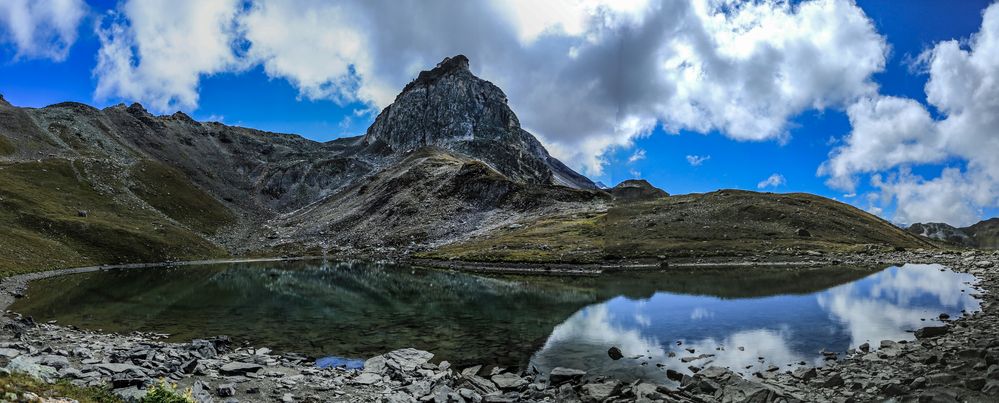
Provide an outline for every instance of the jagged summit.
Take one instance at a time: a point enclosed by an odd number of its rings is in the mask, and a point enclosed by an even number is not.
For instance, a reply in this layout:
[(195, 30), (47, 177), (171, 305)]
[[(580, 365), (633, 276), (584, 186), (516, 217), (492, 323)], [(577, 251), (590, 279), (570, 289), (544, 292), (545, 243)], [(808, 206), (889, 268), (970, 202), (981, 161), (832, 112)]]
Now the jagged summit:
[(382, 110), (363, 138), (363, 144), (375, 146), (388, 146), (393, 152), (402, 153), (429, 146), (441, 148), (481, 160), (515, 181), (539, 184), (557, 184), (577, 188), (596, 189), (595, 185), (587, 178), (573, 171), (551, 156), (534, 136), (521, 128), (519, 120), (508, 105), (506, 95), (495, 85), (472, 74), (468, 67), (470, 62), (464, 55), (446, 58), (434, 68), (420, 73), (417, 78), (407, 85), (391, 105)]
[(416, 86), (427, 85), (431, 84), (446, 74), (458, 72), (466, 72), (470, 74), (469, 65), (469, 59), (465, 56), (460, 54), (455, 56), (445, 58), (432, 69), (430, 70), (421, 71), (417, 78), (405, 86), (402, 92), (405, 92)]

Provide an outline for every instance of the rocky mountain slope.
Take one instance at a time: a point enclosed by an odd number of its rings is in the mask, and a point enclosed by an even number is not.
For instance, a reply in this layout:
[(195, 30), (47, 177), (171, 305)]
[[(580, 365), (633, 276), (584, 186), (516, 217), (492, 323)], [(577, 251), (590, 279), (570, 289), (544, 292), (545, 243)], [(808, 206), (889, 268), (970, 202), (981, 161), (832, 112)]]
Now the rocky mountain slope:
[(938, 241), (953, 245), (969, 247), (986, 248), (994, 249), (999, 248), (999, 217), (982, 221), (967, 227), (959, 228), (943, 223), (919, 223), (913, 224), (907, 228), (908, 232)]
[[(809, 195), (779, 195), (729, 191), (673, 197), (643, 181), (627, 181), (612, 189), (601, 189), (551, 156), (534, 136), (522, 129), (502, 90), (471, 73), (467, 57), (455, 56), (420, 74), (379, 115), (365, 135), (320, 143), (300, 137), (194, 120), (181, 112), (156, 117), (137, 104), (99, 109), (74, 102), (39, 108), (18, 108), (0, 99), (0, 271), (8, 273), (89, 264), (183, 259), (250, 254), (352, 252), (361, 247), (399, 253), (442, 251), (441, 257), (492, 258), (495, 248), (533, 252), (504, 254), (504, 259), (562, 259), (556, 250), (586, 250), (576, 257), (646, 257), (678, 250), (715, 248), (718, 253), (765, 247), (838, 248), (859, 244), (912, 247), (930, 244), (866, 213), (833, 201)], [(795, 235), (800, 228), (814, 233), (810, 238)], [(506, 239), (519, 239), (517, 246), (506, 244)]]

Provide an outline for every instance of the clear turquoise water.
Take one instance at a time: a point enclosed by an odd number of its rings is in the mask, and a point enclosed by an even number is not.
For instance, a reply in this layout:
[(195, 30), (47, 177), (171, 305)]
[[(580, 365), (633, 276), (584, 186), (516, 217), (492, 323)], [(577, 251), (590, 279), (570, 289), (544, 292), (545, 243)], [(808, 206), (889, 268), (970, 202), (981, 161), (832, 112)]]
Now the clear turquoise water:
[[(32, 284), (28, 296), (11, 307), (40, 321), (56, 320), (89, 329), (122, 332), (138, 330), (169, 333), (175, 341), (226, 334), (238, 342), (327, 358), (329, 363), (357, 365), (357, 360), (398, 348), (414, 347), (435, 352), (438, 359), (461, 365), (480, 364), (537, 368), (541, 372), (556, 366), (580, 368), (595, 374), (663, 381), (666, 367), (686, 371), (688, 366), (724, 365), (748, 374), (773, 364), (784, 367), (795, 362), (820, 363), (822, 350), (842, 352), (867, 341), (876, 346), (881, 339), (912, 340), (912, 330), (935, 323), (940, 312), (955, 316), (980, 309), (971, 277), (934, 264), (884, 268), (756, 269), (704, 269), (578, 277), (491, 276), (361, 263), (303, 262), (210, 265), (140, 270), (115, 270), (45, 279)], [(608, 348), (618, 346), (626, 357), (616, 361), (607, 357)], [(686, 364), (682, 357), (712, 355)]]

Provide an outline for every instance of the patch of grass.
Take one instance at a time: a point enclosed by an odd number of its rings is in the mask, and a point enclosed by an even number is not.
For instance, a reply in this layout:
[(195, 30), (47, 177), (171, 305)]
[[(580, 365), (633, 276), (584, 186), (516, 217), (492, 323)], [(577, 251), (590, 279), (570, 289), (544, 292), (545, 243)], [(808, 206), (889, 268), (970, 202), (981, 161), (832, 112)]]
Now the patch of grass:
[[(810, 194), (776, 194), (729, 190), (709, 193), (676, 196), (644, 201), (620, 201), (602, 214), (591, 214), (585, 218), (563, 215), (527, 222), (523, 227), (502, 229), (469, 241), (445, 246), (418, 256), (423, 258), (494, 262), (519, 262), (540, 263), (559, 262), (590, 263), (609, 260), (657, 260), (661, 257), (674, 258), (750, 255), (762, 252), (783, 253), (795, 250), (815, 250), (833, 252), (853, 252), (872, 246), (880, 248), (934, 248), (931, 244), (879, 218), (848, 205)], [(797, 229), (807, 229), (809, 236), (798, 235)]]
[(603, 231), (605, 226), (606, 214), (600, 213), (546, 217), (523, 227), (499, 229), (485, 238), (474, 239), (468, 242), (448, 245), (417, 255), (422, 258), (494, 262), (587, 262), (597, 260), (604, 243)]
[(158, 162), (142, 161), (133, 166), (131, 176), (135, 182), (129, 188), (140, 198), (164, 214), (198, 232), (211, 234), (235, 220), (233, 214), (222, 204), (192, 183), (182, 172)]
[(3, 136), (0, 136), (0, 155), (8, 155), (12, 154), (17, 150), (10, 140)]
[(0, 271), (0, 276), (4, 276), (48, 269), (95, 264), (106, 264), (220, 257), (228, 255), (224, 250), (188, 229), (164, 220), (156, 211), (151, 211), (122, 190), (124, 185), (117, 180), (113, 166), (52, 159), (35, 162), (0, 164)]
[(0, 375), (0, 401), (20, 401), (16, 399), (8, 399), (9, 394), (17, 395), (20, 400), (27, 401), (24, 397), (25, 392), (34, 394), (41, 398), (67, 398), (75, 400), (81, 403), (116, 403), (124, 401), (113, 393), (109, 387), (82, 387), (76, 386), (64, 380), (51, 384), (46, 383), (29, 375), (18, 373), (8, 375)]

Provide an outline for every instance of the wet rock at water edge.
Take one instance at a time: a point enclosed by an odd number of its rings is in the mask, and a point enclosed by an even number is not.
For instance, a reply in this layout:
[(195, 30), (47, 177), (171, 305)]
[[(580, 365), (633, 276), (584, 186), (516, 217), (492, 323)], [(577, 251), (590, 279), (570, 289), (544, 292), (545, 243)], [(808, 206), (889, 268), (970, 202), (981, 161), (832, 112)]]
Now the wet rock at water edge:
[(945, 326), (928, 326), (915, 331), (914, 334), (917, 339), (921, 339), (930, 338), (941, 336), (948, 333), (948, 328)]
[(508, 373), (502, 373), (492, 376), (490, 379), (502, 390), (508, 390), (517, 389), (527, 384), (528, 382), (516, 374)]
[(587, 372), (579, 370), (561, 367), (555, 367), (549, 374), (549, 383), (552, 385), (556, 385), (568, 382), (577, 382), (583, 378)]
[(622, 386), (621, 382), (616, 380), (608, 380), (603, 382), (586, 384), (580, 388), (584, 398), (587, 401), (601, 402), (620, 393)]
[(817, 377), (817, 372), (815, 368), (798, 368), (792, 372), (792, 376), (803, 381), (807, 381), (813, 379)]
[(618, 347), (614, 346), (615, 347), (611, 347), (608, 351), (608, 356), (613, 360), (618, 360), (624, 357), (621, 351)]

